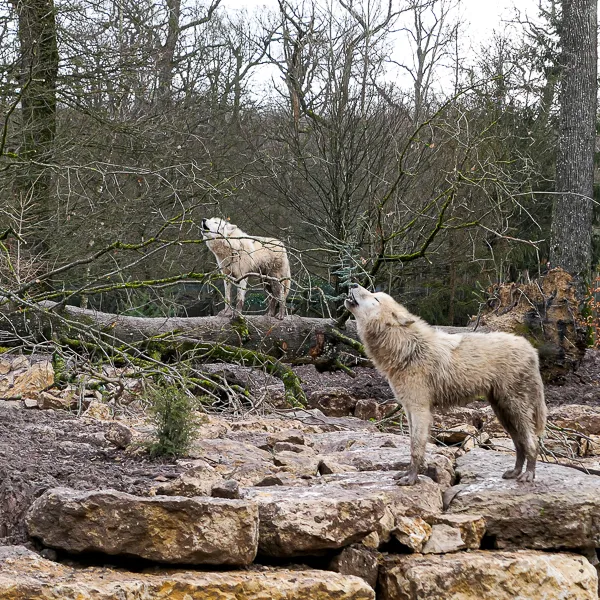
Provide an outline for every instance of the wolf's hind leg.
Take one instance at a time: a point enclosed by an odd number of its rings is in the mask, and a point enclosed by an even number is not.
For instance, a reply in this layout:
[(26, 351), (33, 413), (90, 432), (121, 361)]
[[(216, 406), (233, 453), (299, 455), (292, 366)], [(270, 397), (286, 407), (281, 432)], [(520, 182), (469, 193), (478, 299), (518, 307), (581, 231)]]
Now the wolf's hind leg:
[[(502, 477), (506, 479), (516, 479), (520, 482), (529, 482), (534, 480), (538, 446), (533, 419), (533, 415), (529, 414), (530, 410), (522, 410), (530, 408), (530, 401), (525, 397), (496, 397), (490, 399), (493, 410), (498, 419), (513, 441), (516, 452), (516, 460), (514, 468), (505, 472)], [(521, 472), (526, 461), (527, 463), (525, 472)]]

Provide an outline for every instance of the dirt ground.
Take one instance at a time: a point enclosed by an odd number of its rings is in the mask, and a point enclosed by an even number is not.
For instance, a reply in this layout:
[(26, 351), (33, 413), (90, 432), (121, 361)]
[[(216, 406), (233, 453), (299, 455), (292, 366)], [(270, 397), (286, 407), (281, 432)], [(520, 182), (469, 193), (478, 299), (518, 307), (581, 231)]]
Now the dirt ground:
[(111, 446), (104, 440), (103, 431), (107, 424), (95, 420), (78, 418), (65, 412), (47, 410), (43, 411), (3, 407), (0, 402), (0, 545), (20, 543), (25, 540), (23, 513), (33, 500), (47, 488), (64, 486), (84, 490), (102, 488), (111, 488), (131, 493), (146, 493), (156, 482), (156, 478), (172, 478), (182, 469), (173, 464), (148, 460), (143, 454), (137, 457)]
[[(49, 487), (66, 486), (78, 489), (110, 488), (143, 495), (158, 481), (166, 481), (184, 470), (173, 462), (150, 460), (144, 452), (124, 451), (110, 445), (103, 436), (107, 423), (90, 419), (78, 418), (65, 412), (48, 410), (44, 411), (13, 408), (0, 402), (0, 544), (12, 544), (25, 542), (24, 514), (33, 500)], [(310, 365), (296, 368), (307, 394), (328, 387), (347, 388), (358, 398), (389, 399), (392, 395), (385, 380), (372, 369), (357, 368), (353, 379), (343, 372), (319, 373)], [(593, 350), (588, 353), (579, 370), (567, 378), (564, 385), (547, 387), (546, 396), (549, 406), (568, 404), (600, 405), (600, 352)], [(258, 377), (254, 385), (281, 385), (276, 381), (267, 381)]]

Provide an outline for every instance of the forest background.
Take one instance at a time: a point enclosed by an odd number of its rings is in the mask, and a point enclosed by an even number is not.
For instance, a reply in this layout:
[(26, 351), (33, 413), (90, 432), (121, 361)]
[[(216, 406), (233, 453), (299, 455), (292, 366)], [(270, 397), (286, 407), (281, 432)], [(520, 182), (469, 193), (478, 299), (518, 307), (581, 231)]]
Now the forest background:
[[(279, 1), (268, 7), (250, 10), (219, 2), (132, 0), (0, 0), (0, 218), (2, 247), (0, 270), (3, 295), (87, 306), (107, 312), (144, 316), (207, 315), (218, 311), (221, 283), (213, 259), (204, 246), (198, 226), (202, 218), (223, 215), (251, 235), (269, 235), (284, 240), (291, 254), (293, 281), (289, 311), (306, 316), (336, 316), (351, 277), (393, 294), (431, 323), (465, 325), (486, 299), (485, 288), (498, 282), (530, 280), (556, 265), (550, 246), (560, 120), (561, 42), (562, 8), (556, 0), (527, 3), (528, 12), (516, 10), (485, 37), (470, 35), (461, 2), (450, 0)], [(585, 262), (593, 267), (600, 257), (591, 199), (587, 198), (585, 233), (593, 242)], [(248, 295), (248, 312), (264, 310), (264, 296), (259, 289)], [(576, 246), (582, 235), (571, 233), (564, 247)]]

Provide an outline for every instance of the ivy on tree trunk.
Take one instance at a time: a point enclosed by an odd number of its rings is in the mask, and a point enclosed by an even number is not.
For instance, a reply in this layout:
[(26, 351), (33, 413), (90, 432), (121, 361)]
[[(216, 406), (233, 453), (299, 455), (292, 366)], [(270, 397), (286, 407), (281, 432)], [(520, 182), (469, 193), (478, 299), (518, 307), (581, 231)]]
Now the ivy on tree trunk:
[(553, 206), (550, 257), (552, 267), (560, 266), (580, 280), (588, 279), (591, 265), (593, 209), (593, 194), (597, 91), (597, 0), (566, 0), (562, 3), (563, 13), (560, 34), (562, 50), (562, 72), (560, 98), (560, 120), (558, 148), (556, 166), (556, 194)]

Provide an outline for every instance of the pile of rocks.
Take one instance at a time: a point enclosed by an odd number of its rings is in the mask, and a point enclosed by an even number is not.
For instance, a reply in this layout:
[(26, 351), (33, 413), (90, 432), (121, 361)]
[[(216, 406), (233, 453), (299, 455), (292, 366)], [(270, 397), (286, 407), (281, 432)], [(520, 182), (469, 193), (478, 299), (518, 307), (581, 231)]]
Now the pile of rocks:
[[(406, 436), (378, 432), (373, 425), (356, 419), (331, 418), (314, 409), (283, 418), (227, 422), (213, 417), (207, 421), (189, 459), (180, 462), (187, 470), (174, 480), (158, 483), (148, 497), (107, 490), (81, 492), (63, 488), (49, 489), (33, 503), (26, 518), (29, 535), (43, 556), (18, 546), (0, 548), (0, 598), (157, 598), (282, 599), (483, 600), (515, 598), (597, 600), (596, 548), (600, 546), (600, 478), (559, 465), (541, 464), (535, 484), (520, 484), (500, 478), (514, 460), (509, 454), (478, 448), (459, 452), (433, 445), (428, 446), (427, 472), (414, 487), (397, 487), (394, 476), (408, 464), (411, 444)], [(73, 566), (78, 556), (95, 556), (96, 567)], [(127, 570), (135, 559), (136, 570)]]

